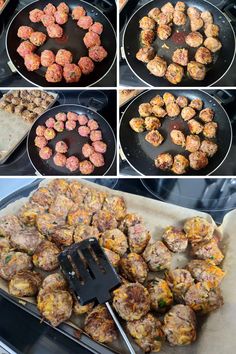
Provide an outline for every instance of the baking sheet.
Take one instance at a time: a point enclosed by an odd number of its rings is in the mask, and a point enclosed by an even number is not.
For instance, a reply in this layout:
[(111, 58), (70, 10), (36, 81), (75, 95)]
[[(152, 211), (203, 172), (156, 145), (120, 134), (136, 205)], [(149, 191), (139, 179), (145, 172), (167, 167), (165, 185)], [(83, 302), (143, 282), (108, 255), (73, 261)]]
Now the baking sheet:
[(5, 9), (7, 5), (11, 0), (5, 0), (3, 7), (0, 9), (0, 16), (4, 10)]
[[(223, 307), (207, 316), (200, 325), (197, 341), (192, 345), (184, 347), (171, 347), (167, 344), (163, 345), (162, 353), (175, 354), (233, 354), (236, 350), (236, 338), (235, 334), (236, 324), (236, 300), (235, 296), (236, 280), (236, 238), (233, 236), (236, 228), (236, 209), (226, 215), (221, 226), (217, 227), (210, 215), (190, 209), (188, 209), (150, 199), (118, 191), (114, 191), (107, 188), (99, 186), (90, 182), (83, 181), (84, 184), (89, 185), (103, 191), (107, 191), (115, 195), (120, 195), (125, 198), (129, 212), (136, 212), (143, 216), (146, 224), (150, 230), (153, 239), (160, 239), (164, 228), (169, 225), (181, 226), (187, 218), (194, 216), (204, 216), (215, 225), (216, 231), (221, 237), (225, 255), (225, 259), (222, 266), (227, 273), (222, 285), (222, 289), (225, 303)], [(8, 214), (15, 214), (27, 199), (23, 198), (9, 205), (4, 209), (0, 211), (0, 216)], [(126, 348), (121, 339), (111, 346), (120, 352), (120, 354), (129, 354)], [(174, 255), (174, 261), (175, 265), (184, 265), (187, 259), (181, 255)], [(7, 292), (6, 282), (0, 279), (0, 288)], [(132, 342), (137, 354), (142, 354), (142, 351)], [(41, 184), (46, 185), (50, 179), (46, 179)], [(71, 318), (75, 324), (75, 317)], [(80, 326), (80, 320), (76, 323)]]

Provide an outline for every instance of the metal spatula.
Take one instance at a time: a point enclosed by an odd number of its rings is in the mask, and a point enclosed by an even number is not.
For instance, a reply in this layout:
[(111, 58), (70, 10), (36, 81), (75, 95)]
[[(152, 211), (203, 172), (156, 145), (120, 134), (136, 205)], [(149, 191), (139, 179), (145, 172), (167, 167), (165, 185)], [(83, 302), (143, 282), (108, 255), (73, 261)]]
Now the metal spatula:
[(111, 298), (110, 292), (120, 285), (120, 280), (116, 272), (110, 263), (102, 248), (100, 246), (96, 238), (90, 238), (72, 245), (62, 252), (59, 256), (59, 260), (61, 268), (70, 285), (71, 288), (75, 293), (81, 305), (85, 305), (96, 300), (100, 304), (105, 304), (126, 344), (131, 354), (136, 354), (127, 336), (119, 322), (112, 308), (108, 302)]

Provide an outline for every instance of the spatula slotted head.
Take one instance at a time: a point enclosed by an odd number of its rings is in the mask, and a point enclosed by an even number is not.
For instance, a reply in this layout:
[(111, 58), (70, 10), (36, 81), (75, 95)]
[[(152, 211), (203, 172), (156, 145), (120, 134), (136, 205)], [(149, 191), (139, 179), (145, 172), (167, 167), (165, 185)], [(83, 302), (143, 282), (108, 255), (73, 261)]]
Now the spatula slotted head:
[(60, 265), (63, 272), (69, 282), (70, 286), (80, 300), (81, 306), (96, 300), (100, 303), (104, 303), (110, 300), (110, 292), (120, 285), (120, 281), (119, 277), (114, 269), (111, 265), (106, 255), (100, 246), (96, 238), (90, 238), (72, 245), (62, 252), (59, 256)]

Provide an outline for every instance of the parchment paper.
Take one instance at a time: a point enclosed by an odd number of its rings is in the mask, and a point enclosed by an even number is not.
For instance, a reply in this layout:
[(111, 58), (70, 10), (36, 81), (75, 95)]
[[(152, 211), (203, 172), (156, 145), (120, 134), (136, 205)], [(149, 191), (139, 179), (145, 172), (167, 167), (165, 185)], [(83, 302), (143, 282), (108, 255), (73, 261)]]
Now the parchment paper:
[[(195, 343), (189, 346), (183, 347), (170, 347), (167, 343), (163, 347), (160, 353), (177, 354), (231, 354), (236, 353), (236, 255), (236, 237), (234, 236), (236, 228), (236, 209), (226, 215), (221, 226), (218, 228), (209, 214), (173, 205), (147, 198), (102, 187), (90, 182), (79, 180), (84, 184), (110, 193), (116, 195), (120, 195), (124, 197), (127, 205), (128, 211), (137, 213), (143, 216), (145, 223), (151, 232), (153, 240), (160, 239), (163, 232), (164, 228), (170, 225), (181, 226), (187, 218), (194, 216), (204, 216), (215, 225), (216, 231), (221, 238), (225, 257), (223, 264), (223, 268), (227, 273), (221, 287), (223, 292), (225, 305), (218, 310), (211, 313), (200, 322), (197, 339)], [(26, 201), (26, 197), (19, 200), (9, 205), (4, 209), (0, 211), (0, 216), (8, 214), (15, 214)], [(181, 255), (174, 255), (173, 267), (180, 266), (186, 264), (186, 258)], [(111, 347), (119, 350), (120, 354), (129, 354), (121, 339), (120, 340)], [(0, 287), (7, 292), (6, 282), (0, 279)], [(144, 353), (132, 342), (137, 354)], [(46, 185), (51, 179), (45, 179), (40, 185)], [(76, 320), (73, 316), (72, 321), (78, 325), (82, 324)], [(32, 302), (32, 299), (25, 300)]]

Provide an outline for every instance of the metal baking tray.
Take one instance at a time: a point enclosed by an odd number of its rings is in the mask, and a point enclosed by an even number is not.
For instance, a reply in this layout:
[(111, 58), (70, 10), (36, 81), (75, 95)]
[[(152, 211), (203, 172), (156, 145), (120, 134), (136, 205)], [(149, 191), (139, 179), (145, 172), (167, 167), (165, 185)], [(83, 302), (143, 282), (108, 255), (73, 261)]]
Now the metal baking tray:
[(3, 6), (0, 10), (0, 16), (4, 10), (5, 9), (7, 5), (11, 0), (5, 0), (5, 2)]

